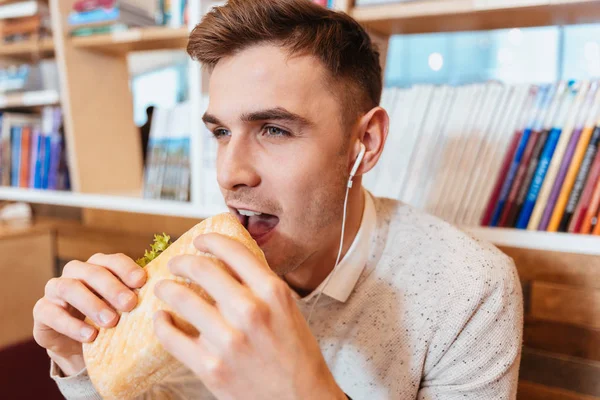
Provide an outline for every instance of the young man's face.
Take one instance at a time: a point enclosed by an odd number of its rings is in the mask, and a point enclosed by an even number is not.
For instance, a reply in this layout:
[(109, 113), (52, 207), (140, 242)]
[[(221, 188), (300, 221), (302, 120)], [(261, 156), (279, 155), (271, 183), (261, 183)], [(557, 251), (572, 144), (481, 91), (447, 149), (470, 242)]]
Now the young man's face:
[[(340, 103), (327, 85), (325, 69), (316, 58), (309, 56), (291, 57), (277, 46), (265, 45), (250, 48), (220, 61), (211, 75), (209, 91), (210, 103), (204, 119), (208, 128), (218, 139), (217, 167), (219, 184), (225, 200), (230, 208), (246, 226), (263, 250), (272, 269), (282, 275), (292, 271), (309, 258), (317, 259), (339, 241), (349, 158), (349, 132), (344, 131)], [(239, 214), (239, 209), (264, 213), (259, 216), (245, 217)]]

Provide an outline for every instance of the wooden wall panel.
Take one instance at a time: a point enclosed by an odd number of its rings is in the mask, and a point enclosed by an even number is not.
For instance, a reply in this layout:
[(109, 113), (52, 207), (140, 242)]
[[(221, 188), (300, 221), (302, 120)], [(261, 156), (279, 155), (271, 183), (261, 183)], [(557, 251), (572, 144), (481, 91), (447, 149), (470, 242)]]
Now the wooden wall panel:
[(520, 276), (523, 281), (537, 281), (595, 288), (600, 289), (600, 257), (595, 256), (566, 253), (503, 247), (500, 249), (514, 259), (516, 265)]
[(530, 309), (531, 316), (537, 319), (577, 325), (596, 329), (600, 329), (600, 290), (595, 289), (581, 288), (571, 286), (538, 282), (533, 282), (531, 290)]
[(599, 397), (593, 396), (585, 395), (560, 389), (541, 385), (525, 381), (520, 381), (517, 396), (517, 400), (599, 400)]
[(531, 317), (526, 317), (524, 331), (524, 344), (531, 348), (562, 354), (564, 355), (597, 361), (600, 361), (600, 329), (585, 328), (569, 324), (538, 320)]
[(45, 283), (54, 276), (55, 259), (54, 238), (50, 231), (46, 231), (12, 237), (5, 237), (0, 240), (0, 252), (3, 256), (0, 260), (0, 305), (0, 319), (2, 327), (0, 331), (0, 348), (32, 338), (33, 323), (32, 310), (37, 300), (43, 296)]
[(534, 383), (552, 388), (560, 389), (589, 396), (593, 396), (600, 397), (600, 362), (588, 361), (580, 359), (555, 355), (551, 353), (531, 349), (524, 347), (520, 369), (520, 380)]

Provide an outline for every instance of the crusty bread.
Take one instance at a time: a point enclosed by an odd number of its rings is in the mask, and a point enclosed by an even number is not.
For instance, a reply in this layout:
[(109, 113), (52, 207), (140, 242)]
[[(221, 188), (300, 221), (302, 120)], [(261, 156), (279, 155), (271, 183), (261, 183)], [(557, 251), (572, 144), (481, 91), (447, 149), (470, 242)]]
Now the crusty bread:
[[(210, 297), (198, 286), (171, 274), (167, 267), (168, 261), (175, 256), (183, 254), (203, 254), (194, 247), (193, 241), (198, 235), (214, 232), (230, 237), (242, 243), (261, 259), (265, 260), (264, 254), (247, 231), (232, 214), (224, 213), (205, 220), (192, 228), (172, 244), (160, 255), (146, 266), (148, 277), (146, 284), (138, 292), (138, 306), (130, 312), (121, 314), (117, 327), (110, 329), (100, 328), (98, 335), (93, 343), (83, 345), (83, 351), (88, 373), (96, 389), (103, 398), (124, 400), (136, 397), (163, 380), (172, 372), (182, 365), (163, 349), (153, 332), (153, 315), (160, 309), (171, 311), (166, 305), (154, 295), (154, 287), (161, 279), (173, 279), (193, 289), (211, 301)], [(193, 326), (174, 315), (176, 325), (187, 333), (193, 335), (198, 333)], [(222, 267), (226, 268), (224, 264), (218, 261)]]

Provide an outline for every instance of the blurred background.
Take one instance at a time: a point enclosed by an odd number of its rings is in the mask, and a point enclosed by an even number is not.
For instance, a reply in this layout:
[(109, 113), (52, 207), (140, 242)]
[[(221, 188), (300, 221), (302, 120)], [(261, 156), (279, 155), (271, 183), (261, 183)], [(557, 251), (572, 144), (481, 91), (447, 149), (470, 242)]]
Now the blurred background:
[[(519, 399), (600, 400), (600, 106), (600, 0), (314, 0), (321, 5), (350, 14), (365, 26), (381, 49), (385, 88), (382, 101), (391, 118), (390, 136), (379, 166), (365, 177), (364, 185), (376, 195), (397, 198), (457, 225), (475, 236), (491, 241), (515, 260), (524, 287), (526, 319)], [(0, 399), (48, 399), (61, 398), (49, 377), (49, 361), (44, 351), (33, 342), (31, 310), (50, 277), (58, 276), (68, 260), (83, 260), (98, 252), (141, 256), (155, 233), (166, 232), (175, 238), (201, 219), (225, 210), (216, 180), (215, 143), (200, 121), (207, 104), (207, 75), (185, 52), (189, 32), (207, 11), (224, 1), (196, 0), (0, 0), (0, 250), (9, 256), (0, 260)]]

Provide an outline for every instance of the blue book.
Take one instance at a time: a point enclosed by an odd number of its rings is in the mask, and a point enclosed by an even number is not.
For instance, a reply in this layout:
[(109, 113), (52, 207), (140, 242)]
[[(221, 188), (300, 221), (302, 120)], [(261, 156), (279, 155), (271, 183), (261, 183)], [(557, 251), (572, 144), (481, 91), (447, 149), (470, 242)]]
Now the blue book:
[(555, 127), (550, 132), (545, 146), (540, 157), (540, 161), (535, 172), (534, 178), (531, 184), (520, 214), (517, 221), (516, 228), (521, 229), (527, 229), (528, 224), (544, 180), (562, 131), (562, 127)]
[(567, 90), (567, 96), (561, 105), (558, 114), (555, 119), (553, 128), (551, 129), (546, 143), (541, 153), (539, 162), (525, 199), (515, 227), (519, 229), (525, 229), (527, 228), (536, 203), (559, 140), (573, 102), (578, 91), (574, 87), (575, 82), (571, 81)]
[(19, 187), (20, 168), (21, 160), (21, 138), (22, 126), (12, 126), (11, 131), (11, 186), (15, 187)]
[(492, 215), (490, 226), (497, 227), (500, 220), (513, 183), (522, 160), (524, 152), (534, 127), (538, 119), (538, 115), (545, 101), (550, 89), (550, 85), (545, 85), (540, 87), (537, 94), (535, 105), (532, 111), (531, 116), (524, 130), (505, 180), (501, 189), (497, 205)]
[(89, 11), (78, 13), (80, 12), (73, 12), (69, 14), (68, 21), (69, 25), (75, 26), (78, 25), (85, 25), (93, 23), (109, 22), (118, 20), (120, 16), (120, 11), (118, 7), (114, 7), (110, 9), (99, 8)]
[(44, 148), (45, 148), (43, 161), (42, 168), (43, 173), (42, 176), (41, 189), (48, 189), (49, 177), (51, 157), (51, 135), (47, 135), (43, 137), (44, 141)]

